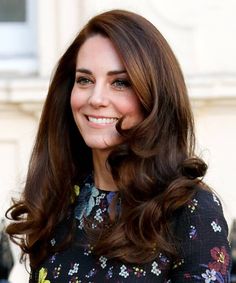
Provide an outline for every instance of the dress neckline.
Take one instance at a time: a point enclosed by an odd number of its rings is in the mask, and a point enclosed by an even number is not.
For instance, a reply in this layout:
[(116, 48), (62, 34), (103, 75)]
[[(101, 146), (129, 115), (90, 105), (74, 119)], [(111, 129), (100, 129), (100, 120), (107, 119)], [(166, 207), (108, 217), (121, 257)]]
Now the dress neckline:
[(101, 188), (96, 186), (94, 180), (94, 175), (95, 174), (91, 173), (85, 178), (84, 185), (87, 184), (91, 187), (92, 187), (99, 191), (99, 192), (107, 194), (112, 193), (117, 194), (119, 191), (118, 190), (106, 189)]

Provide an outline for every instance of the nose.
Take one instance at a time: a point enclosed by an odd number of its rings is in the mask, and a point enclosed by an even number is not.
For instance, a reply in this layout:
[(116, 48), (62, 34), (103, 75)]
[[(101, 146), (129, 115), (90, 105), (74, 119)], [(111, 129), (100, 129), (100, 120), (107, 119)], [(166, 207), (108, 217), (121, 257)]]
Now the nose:
[(109, 99), (107, 93), (108, 90), (106, 88), (103, 84), (96, 84), (94, 88), (91, 90), (91, 94), (90, 94), (88, 103), (93, 107), (96, 108), (102, 107), (106, 107), (109, 103)]

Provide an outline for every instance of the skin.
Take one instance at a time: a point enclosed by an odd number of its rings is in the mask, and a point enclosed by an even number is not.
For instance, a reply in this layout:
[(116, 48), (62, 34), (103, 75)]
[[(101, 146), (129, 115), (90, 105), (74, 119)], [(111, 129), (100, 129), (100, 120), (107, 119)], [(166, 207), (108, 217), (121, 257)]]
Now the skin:
[(100, 188), (110, 190), (116, 190), (116, 186), (106, 165), (106, 160), (111, 148), (123, 141), (115, 127), (118, 119), (125, 117), (121, 127), (127, 129), (137, 124), (143, 120), (141, 105), (131, 85), (126, 71), (120, 57), (112, 43), (109, 39), (100, 35), (94, 35), (86, 40), (79, 50), (76, 63), (76, 68), (75, 81), (71, 95), (71, 106), (75, 122), (86, 144), (92, 149), (94, 168), (95, 184)]

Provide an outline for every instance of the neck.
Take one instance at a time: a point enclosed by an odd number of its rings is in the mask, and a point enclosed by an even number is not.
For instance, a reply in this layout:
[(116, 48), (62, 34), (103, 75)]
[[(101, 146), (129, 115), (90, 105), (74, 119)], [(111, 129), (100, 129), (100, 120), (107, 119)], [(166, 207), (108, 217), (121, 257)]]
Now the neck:
[(112, 191), (117, 191), (117, 187), (114, 181), (108, 165), (107, 162), (106, 163), (109, 153), (109, 152), (94, 150), (92, 151), (93, 157), (94, 176), (94, 180), (95, 186), (103, 190)]

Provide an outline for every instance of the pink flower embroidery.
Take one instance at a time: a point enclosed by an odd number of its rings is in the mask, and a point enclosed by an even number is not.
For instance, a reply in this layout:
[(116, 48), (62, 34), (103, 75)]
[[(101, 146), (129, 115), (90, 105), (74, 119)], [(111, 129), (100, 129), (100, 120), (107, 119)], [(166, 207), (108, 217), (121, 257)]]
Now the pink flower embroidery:
[(225, 248), (226, 247), (217, 248), (219, 247), (215, 247), (210, 251), (212, 258), (216, 261), (208, 263), (209, 268), (221, 273), (221, 274), (225, 275), (227, 271), (227, 267), (229, 264), (229, 256)]

